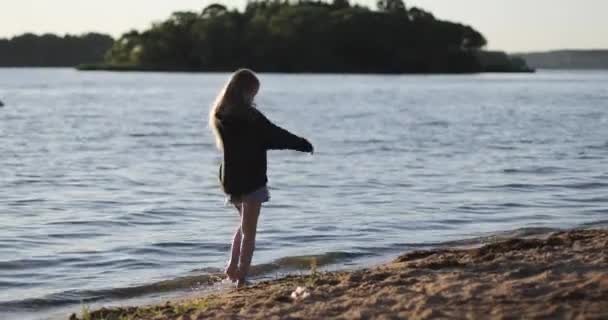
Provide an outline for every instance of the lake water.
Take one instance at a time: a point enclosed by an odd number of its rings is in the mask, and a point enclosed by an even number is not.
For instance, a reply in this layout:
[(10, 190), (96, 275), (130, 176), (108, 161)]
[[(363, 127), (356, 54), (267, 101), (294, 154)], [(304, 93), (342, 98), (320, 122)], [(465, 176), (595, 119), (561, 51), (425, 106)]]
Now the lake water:
[[(262, 211), (255, 261), (258, 278), (305, 268), (309, 257), (316, 256), (319, 265), (331, 267), (355, 266), (388, 259), (403, 251), (508, 232), (525, 233), (563, 228), (606, 225), (608, 220), (608, 72), (571, 71), (530, 74), (500, 74), (437, 76), (329, 75), (261, 75), (262, 85), (258, 106), (271, 120), (312, 141), (317, 151), (314, 156), (289, 151), (269, 152), (269, 174), (272, 200)], [(94, 304), (182, 290), (196, 293), (204, 289), (205, 275), (225, 266), (231, 234), (238, 221), (235, 209), (226, 207), (216, 178), (221, 155), (214, 149), (206, 121), (207, 110), (228, 74), (82, 73), (68, 69), (0, 69), (0, 99), (7, 105), (0, 109), (0, 318), (44, 317), (60, 307), (79, 311), (81, 303)]]

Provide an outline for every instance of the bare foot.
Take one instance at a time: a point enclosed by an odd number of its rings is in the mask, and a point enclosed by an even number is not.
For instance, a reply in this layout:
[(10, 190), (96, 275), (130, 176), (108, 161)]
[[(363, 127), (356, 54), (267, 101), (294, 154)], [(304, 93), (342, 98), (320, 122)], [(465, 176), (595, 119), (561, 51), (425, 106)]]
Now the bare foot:
[(224, 273), (232, 282), (237, 281), (239, 277), (239, 273), (238, 266), (228, 265), (230, 266), (227, 266)]
[(236, 287), (238, 288), (242, 288), (250, 284), (250, 282), (249, 282), (244, 279), (238, 279), (236, 282)]

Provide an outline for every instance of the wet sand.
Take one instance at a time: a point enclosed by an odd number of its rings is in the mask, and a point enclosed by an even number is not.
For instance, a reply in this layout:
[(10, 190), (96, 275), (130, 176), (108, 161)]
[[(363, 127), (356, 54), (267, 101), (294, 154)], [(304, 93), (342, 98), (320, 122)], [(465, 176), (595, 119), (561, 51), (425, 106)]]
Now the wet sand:
[(401, 256), (391, 263), (363, 270), (325, 273), (314, 272), (304, 276), (291, 276), (278, 280), (263, 282), (244, 288), (189, 300), (168, 302), (164, 305), (95, 310), (88, 315), (92, 319), (353, 319), (509, 319), (517, 318), (538, 319), (608, 319), (608, 230), (575, 230), (554, 233), (542, 239), (510, 239), (471, 249), (446, 249), (412, 252)]

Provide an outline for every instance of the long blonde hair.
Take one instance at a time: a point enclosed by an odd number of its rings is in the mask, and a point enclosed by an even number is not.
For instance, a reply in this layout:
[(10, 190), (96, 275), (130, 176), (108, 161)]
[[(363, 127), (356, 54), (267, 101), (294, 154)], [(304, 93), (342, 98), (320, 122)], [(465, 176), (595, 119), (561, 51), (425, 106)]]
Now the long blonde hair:
[(246, 113), (249, 107), (254, 107), (253, 101), (248, 101), (247, 95), (251, 93), (259, 88), (260, 83), (254, 72), (248, 69), (239, 69), (232, 75), (218, 95), (209, 113), (209, 125), (215, 138), (216, 145), (219, 150), (223, 150), (223, 142), (218, 127), (218, 115), (233, 115)]

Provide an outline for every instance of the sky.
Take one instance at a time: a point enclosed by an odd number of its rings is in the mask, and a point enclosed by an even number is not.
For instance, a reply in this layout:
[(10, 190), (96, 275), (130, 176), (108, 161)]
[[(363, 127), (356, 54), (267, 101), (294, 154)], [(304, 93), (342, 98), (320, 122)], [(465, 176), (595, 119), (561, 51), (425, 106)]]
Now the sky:
[[(608, 0), (405, 0), (407, 7), (417, 6), (432, 12), (438, 18), (469, 24), (484, 34), (488, 40), (488, 49), (512, 52), (539, 51), (558, 49), (608, 49)], [(74, 0), (0, 0), (0, 37), (6, 38), (27, 32), (39, 33), (76, 34), (92, 31), (106, 33), (116, 37), (131, 29), (145, 30), (153, 21), (160, 21), (168, 17), (172, 12), (185, 10), (198, 11), (216, 1), (200, 0), (96, 0), (92, 1)], [(247, 0), (222, 0), (218, 2), (233, 8), (243, 8)], [(375, 8), (375, 0), (357, 0), (356, 3)]]

